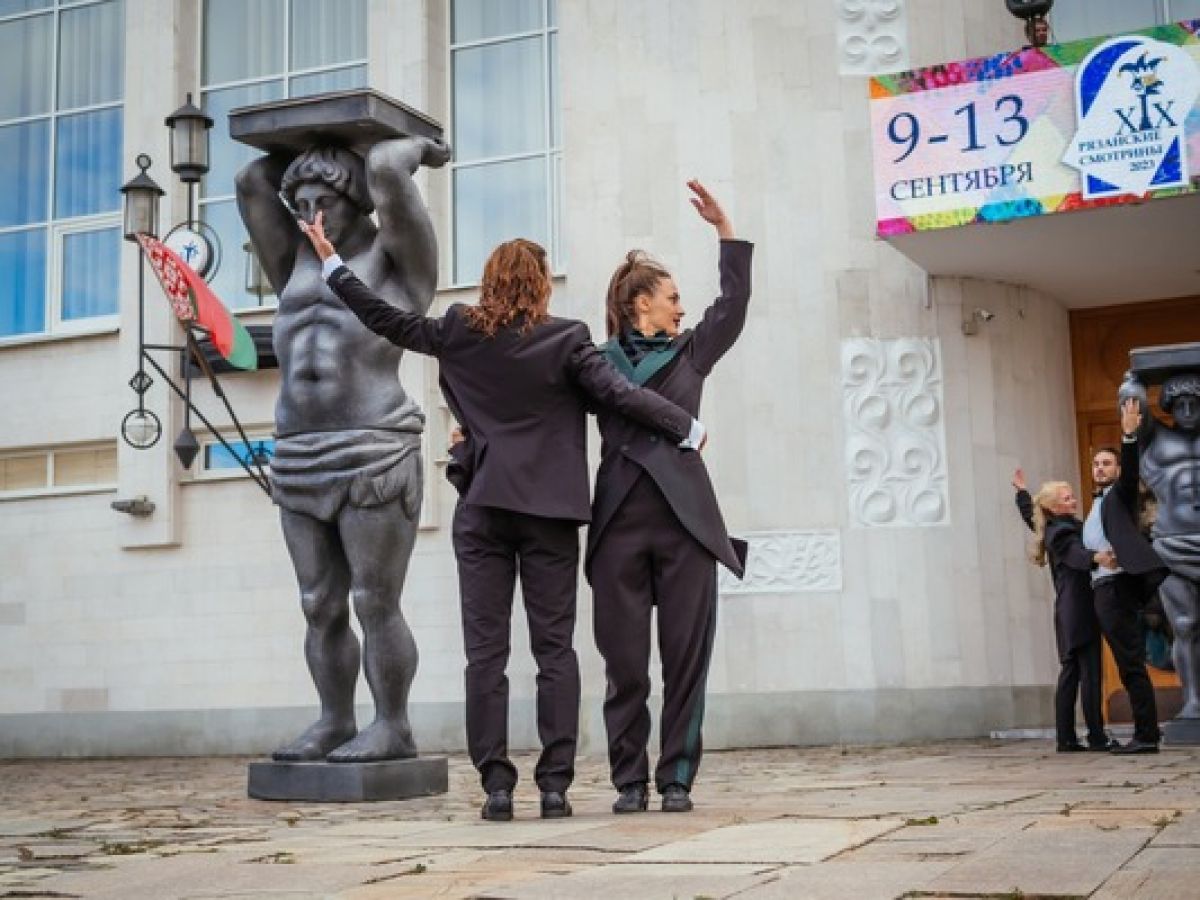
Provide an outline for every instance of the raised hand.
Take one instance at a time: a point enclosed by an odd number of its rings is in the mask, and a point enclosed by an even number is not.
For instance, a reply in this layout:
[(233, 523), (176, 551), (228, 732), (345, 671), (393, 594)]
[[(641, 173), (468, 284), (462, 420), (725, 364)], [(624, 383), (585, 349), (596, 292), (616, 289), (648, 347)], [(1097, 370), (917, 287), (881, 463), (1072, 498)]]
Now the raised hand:
[(301, 219), (297, 220), (299, 228), (309, 239), (315, 251), (322, 262), (335, 253), (335, 248), (325, 235), (323, 229), (323, 211), (318, 211), (311, 224)]
[(686, 183), (695, 196), (689, 198), (692, 205), (703, 219), (713, 225), (717, 230), (719, 237), (723, 239), (734, 238), (734, 230), (732, 224), (718, 202), (698, 180), (692, 179)]
[(1017, 468), (1015, 471), (1011, 481), (1013, 488), (1018, 491), (1023, 491), (1027, 490), (1027, 485), (1024, 473), (1022, 468)]
[(1133, 435), (1138, 431), (1142, 418), (1139, 400), (1133, 397), (1127, 397), (1121, 404), (1121, 425), (1124, 435)]

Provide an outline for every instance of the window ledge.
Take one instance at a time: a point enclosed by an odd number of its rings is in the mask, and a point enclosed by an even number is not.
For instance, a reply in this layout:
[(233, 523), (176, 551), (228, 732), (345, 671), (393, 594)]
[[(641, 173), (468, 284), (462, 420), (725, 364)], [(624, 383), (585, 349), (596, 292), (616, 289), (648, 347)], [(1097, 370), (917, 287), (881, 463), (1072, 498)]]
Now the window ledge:
[(15, 501), (67, 496), (76, 496), (92, 494), (115, 494), (117, 490), (117, 485), (80, 485), (78, 486), (66, 486), (46, 487), (37, 489), (0, 491), (0, 503)]
[(45, 333), (0, 337), (0, 351), (11, 348), (40, 344), (111, 336), (120, 333), (120, 325), (112, 324), (91, 329), (65, 332)]

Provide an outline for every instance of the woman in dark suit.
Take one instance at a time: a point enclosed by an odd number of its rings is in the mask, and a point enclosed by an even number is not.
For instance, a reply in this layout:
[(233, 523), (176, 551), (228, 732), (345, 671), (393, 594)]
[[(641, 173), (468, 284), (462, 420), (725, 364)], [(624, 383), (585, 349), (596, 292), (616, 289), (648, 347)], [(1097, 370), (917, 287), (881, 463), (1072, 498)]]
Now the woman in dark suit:
[(680, 448), (702, 440), (703, 430), (690, 414), (653, 392), (637, 388), (615, 371), (594, 346), (583, 322), (549, 317), (550, 273), (545, 251), (534, 242), (518, 239), (497, 246), (485, 265), (477, 306), (452, 305), (443, 318), (427, 318), (381, 300), (345, 267), (324, 235), (322, 214), (311, 223), (300, 223), (320, 257), (328, 286), (370, 330), (397, 345), (438, 358), (442, 391), (467, 438), (452, 449), (461, 497), (454, 516), (453, 539), (458, 566), (466, 657), (466, 720), (468, 748), (488, 796), (481, 811), (484, 819), (510, 820), (517, 773), (507, 753), (508, 685), (506, 676), (513, 592), (518, 569), (537, 667), (537, 720), (543, 750), (535, 769), (543, 818), (571, 815), (565, 792), (573, 779), (580, 693), (578, 662), (572, 644), (577, 596), (578, 526), (590, 519), (586, 462), (585, 401), (634, 418), (679, 460)]
[[(594, 591), (594, 628), (597, 645), (606, 662), (607, 692), (604, 707), (612, 782), (620, 793), (612, 809), (619, 813), (645, 810), (648, 806), (649, 670), (652, 607), (658, 606), (658, 646), (662, 662), (663, 706), (660, 725), (661, 749), (654, 777), (664, 811), (685, 812), (692, 808), (690, 793), (700, 760), (705, 684), (715, 631), (718, 560), (741, 576), (746, 545), (730, 540), (704, 463), (698, 453), (687, 454), (674, 465), (658, 436), (637, 423), (602, 411), (598, 414), (602, 440), (602, 458), (597, 480), (585, 567)], [(733, 226), (715, 199), (697, 182), (691, 180), (692, 204), (720, 237), (719, 266), (721, 293), (693, 330), (679, 330), (684, 311), (671, 274), (639, 252), (631, 252), (612, 277), (607, 297), (608, 341), (603, 351), (632, 379), (697, 415), (705, 377), (742, 332), (750, 296), (752, 244), (735, 239)]]
[[(1112, 565), (1112, 551), (1091, 551), (1084, 547), (1082, 539), (1082, 522), (1077, 518), (1078, 502), (1070, 485), (1056, 481), (1044, 483), (1036, 495), (1030, 498), (1022, 470), (1018, 469), (1013, 478), (1017, 505), (1023, 519), (1035, 535), (1030, 558), (1040, 567), (1049, 563), (1055, 592), (1054, 623), (1057, 648), (1061, 666), (1055, 695), (1057, 752), (1107, 751), (1112, 743), (1105, 732), (1101, 704), (1101, 667), (1100, 629), (1095, 609), (1090, 572), (1098, 565)], [(1079, 742), (1075, 728), (1076, 697), (1080, 700), (1088, 733), (1088, 744), (1086, 748)]]

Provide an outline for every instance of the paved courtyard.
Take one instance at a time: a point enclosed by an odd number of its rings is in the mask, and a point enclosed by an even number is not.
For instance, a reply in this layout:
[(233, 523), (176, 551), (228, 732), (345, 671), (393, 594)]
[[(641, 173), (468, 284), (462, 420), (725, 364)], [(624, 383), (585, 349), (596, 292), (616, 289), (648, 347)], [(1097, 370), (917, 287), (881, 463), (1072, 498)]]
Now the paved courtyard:
[[(166, 898), (552, 898), (626, 900), (649, 898), (1072, 898), (1200, 898), (1200, 748), (1166, 748), (1159, 756), (1058, 755), (1047, 740), (957, 742), (886, 748), (800, 748), (711, 753), (705, 758), (692, 815), (649, 813), (614, 818), (602, 759), (584, 758), (571, 796), (576, 812), (571, 819), (542, 821), (537, 816), (537, 792), (527, 779), (518, 789), (515, 822), (491, 823), (478, 819), (480, 792), (466, 758), (451, 757), (449, 794), (417, 801), (334, 805), (252, 801), (245, 796), (246, 758), (0, 761), (0, 897)], [(526, 780), (533, 757), (517, 759)]]

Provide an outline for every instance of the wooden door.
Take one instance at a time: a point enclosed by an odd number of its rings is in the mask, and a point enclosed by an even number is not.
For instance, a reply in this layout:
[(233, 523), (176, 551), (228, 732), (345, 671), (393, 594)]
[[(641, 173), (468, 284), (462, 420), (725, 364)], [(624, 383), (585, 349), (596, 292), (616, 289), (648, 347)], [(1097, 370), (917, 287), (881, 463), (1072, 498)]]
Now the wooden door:
[[(1118, 446), (1121, 437), (1117, 407), (1117, 392), (1129, 364), (1129, 351), (1134, 348), (1196, 341), (1200, 341), (1200, 297), (1071, 311), (1070, 329), (1081, 491), (1083, 497), (1089, 497), (1093, 488), (1090, 461), (1095, 452), (1103, 446)], [(1131, 714), (1128, 698), (1120, 683), (1112, 656), (1105, 645), (1103, 669), (1103, 689), (1106, 717), (1111, 722), (1130, 722)], [(1165, 720), (1173, 717), (1182, 705), (1178, 677), (1174, 673), (1149, 666), (1149, 673), (1156, 690), (1159, 718)], [(1158, 391), (1151, 389), (1151, 405), (1161, 417), (1157, 405)]]

